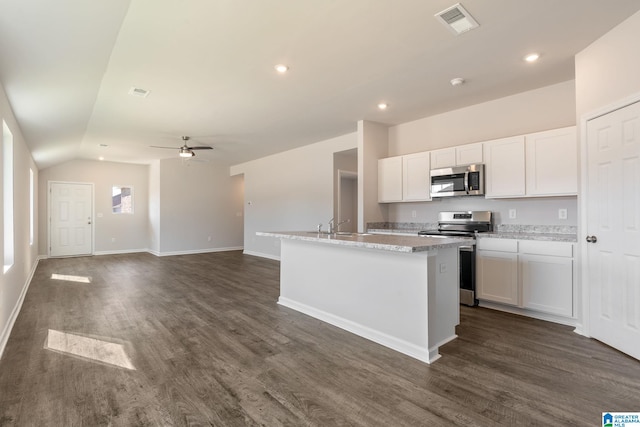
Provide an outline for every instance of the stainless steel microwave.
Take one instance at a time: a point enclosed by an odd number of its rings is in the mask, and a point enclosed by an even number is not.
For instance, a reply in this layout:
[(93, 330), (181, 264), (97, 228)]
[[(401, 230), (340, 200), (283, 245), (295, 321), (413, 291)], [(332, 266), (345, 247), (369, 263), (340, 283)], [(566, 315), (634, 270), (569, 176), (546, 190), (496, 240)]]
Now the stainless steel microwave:
[(477, 195), (484, 195), (484, 164), (474, 164), (470, 165), (430, 170), (430, 192), (432, 198), (445, 197)]

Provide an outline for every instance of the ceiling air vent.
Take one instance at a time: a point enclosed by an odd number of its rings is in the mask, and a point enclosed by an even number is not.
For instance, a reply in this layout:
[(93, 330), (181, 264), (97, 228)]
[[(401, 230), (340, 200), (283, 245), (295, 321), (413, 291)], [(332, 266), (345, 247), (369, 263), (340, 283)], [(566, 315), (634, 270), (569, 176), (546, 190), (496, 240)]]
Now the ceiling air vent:
[(457, 35), (466, 32), (479, 26), (478, 22), (466, 11), (460, 3), (458, 3), (436, 14), (435, 17), (454, 33)]
[(146, 98), (148, 95), (150, 91), (144, 89), (133, 87), (131, 87), (128, 93), (129, 95)]

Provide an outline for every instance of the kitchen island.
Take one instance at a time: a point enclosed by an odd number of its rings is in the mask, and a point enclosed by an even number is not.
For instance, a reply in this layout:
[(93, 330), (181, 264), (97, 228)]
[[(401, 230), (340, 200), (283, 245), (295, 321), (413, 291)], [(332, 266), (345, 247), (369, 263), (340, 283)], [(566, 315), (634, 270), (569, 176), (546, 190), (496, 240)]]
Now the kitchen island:
[(466, 238), (421, 237), (362, 234), (329, 234), (310, 232), (257, 232), (259, 236), (281, 238), (281, 276), (279, 304), (311, 316), (430, 364), (440, 357), (438, 350), (440, 346), (456, 338), (455, 327), (459, 321), (458, 246), (474, 243)]

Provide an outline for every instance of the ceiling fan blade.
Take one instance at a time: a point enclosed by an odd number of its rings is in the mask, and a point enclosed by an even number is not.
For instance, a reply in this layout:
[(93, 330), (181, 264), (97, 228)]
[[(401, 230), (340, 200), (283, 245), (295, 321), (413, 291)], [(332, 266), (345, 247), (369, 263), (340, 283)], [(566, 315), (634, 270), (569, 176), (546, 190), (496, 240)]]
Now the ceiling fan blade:
[(208, 150), (213, 149), (213, 147), (207, 146), (197, 146), (193, 147), (189, 147), (189, 149), (194, 150)]
[(153, 145), (148, 147), (155, 148), (169, 149), (173, 149), (175, 150), (181, 148), (179, 147), (173, 147), (159, 146), (155, 146)]

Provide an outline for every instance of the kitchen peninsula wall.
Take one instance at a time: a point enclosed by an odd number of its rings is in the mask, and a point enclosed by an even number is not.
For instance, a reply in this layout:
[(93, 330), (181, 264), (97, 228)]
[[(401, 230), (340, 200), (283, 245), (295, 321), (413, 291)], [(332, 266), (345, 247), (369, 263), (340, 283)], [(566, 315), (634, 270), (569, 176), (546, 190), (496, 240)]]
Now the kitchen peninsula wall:
[(321, 222), (325, 230), (328, 222), (333, 216), (334, 153), (341, 152), (357, 148), (358, 139), (356, 132), (341, 136), (230, 167), (230, 175), (244, 175), (244, 253), (278, 260), (280, 255), (280, 239), (271, 237), (256, 236), (256, 232), (275, 231), (312, 230)]

